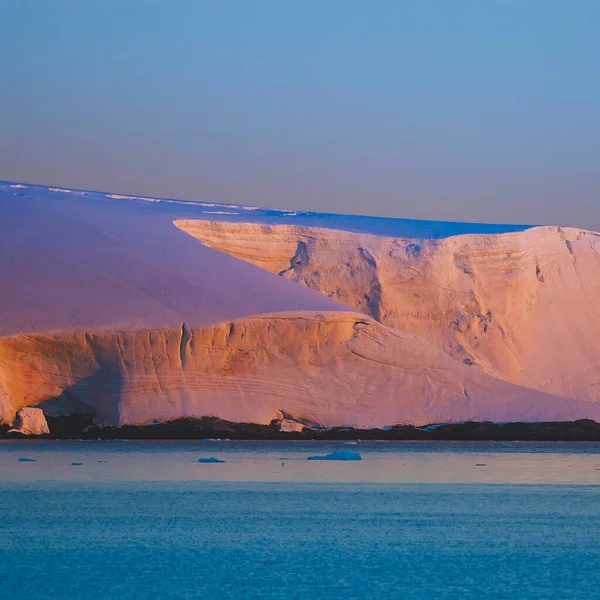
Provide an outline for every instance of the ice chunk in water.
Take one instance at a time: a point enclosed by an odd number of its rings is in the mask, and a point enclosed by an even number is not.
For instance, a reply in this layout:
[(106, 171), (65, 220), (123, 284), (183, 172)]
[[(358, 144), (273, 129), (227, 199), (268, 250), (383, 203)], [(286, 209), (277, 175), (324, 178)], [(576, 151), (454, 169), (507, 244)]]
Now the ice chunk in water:
[(329, 454), (325, 455), (310, 456), (306, 458), (309, 460), (340, 460), (344, 461), (351, 460), (363, 460), (360, 454), (355, 452), (347, 451), (335, 451)]

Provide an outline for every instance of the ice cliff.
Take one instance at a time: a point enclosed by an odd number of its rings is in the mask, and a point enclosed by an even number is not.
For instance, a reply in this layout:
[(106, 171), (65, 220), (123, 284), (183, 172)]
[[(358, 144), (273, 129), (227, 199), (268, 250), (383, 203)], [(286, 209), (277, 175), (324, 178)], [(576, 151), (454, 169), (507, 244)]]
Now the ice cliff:
[(498, 228), (479, 233), (476, 226), (451, 224), (445, 238), (442, 225), (340, 217), (340, 229), (329, 215), (324, 229), (318, 216), (305, 216), (302, 224), (292, 225), (289, 213), (231, 206), (224, 210), (202, 204), (0, 183), (0, 421), (11, 424), (20, 408), (37, 406), (47, 415), (85, 413), (106, 424), (137, 424), (195, 416), (215, 416), (232, 421), (266, 423), (278, 417), (316, 426), (378, 427), (396, 423), (420, 424), (472, 420), (515, 421), (571, 420), (581, 418), (600, 420), (600, 304), (599, 237), (593, 233), (561, 228)]

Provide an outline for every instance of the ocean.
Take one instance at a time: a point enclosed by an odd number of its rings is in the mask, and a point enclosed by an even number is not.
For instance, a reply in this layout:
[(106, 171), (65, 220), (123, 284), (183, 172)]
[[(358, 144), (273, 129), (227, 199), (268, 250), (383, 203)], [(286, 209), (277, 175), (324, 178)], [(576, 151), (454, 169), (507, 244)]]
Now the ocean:
[[(238, 442), (222, 441), (146, 442), (112, 441), (82, 442), (12, 440), (0, 442), (0, 591), (6, 599), (79, 598), (359, 598), (538, 598), (543, 599), (598, 598), (600, 587), (600, 443), (360, 442), (356, 445), (319, 442)], [(334, 461), (306, 459), (335, 452), (360, 453), (362, 460)], [(200, 458), (215, 458), (225, 462), (199, 463)]]

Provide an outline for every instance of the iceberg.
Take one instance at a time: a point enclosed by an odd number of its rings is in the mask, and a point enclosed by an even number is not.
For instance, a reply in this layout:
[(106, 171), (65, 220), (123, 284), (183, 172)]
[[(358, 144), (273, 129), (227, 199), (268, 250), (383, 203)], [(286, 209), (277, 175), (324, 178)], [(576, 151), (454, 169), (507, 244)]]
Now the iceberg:
[(50, 434), (50, 431), (42, 409), (33, 407), (22, 407), (17, 412), (13, 424), (13, 428), (8, 431), (11, 432), (20, 433), (26, 435), (46, 435)]
[(326, 455), (321, 455), (311, 456), (307, 457), (307, 460), (325, 460), (340, 461), (363, 460), (360, 454), (355, 452), (347, 451), (335, 451), (331, 453)]

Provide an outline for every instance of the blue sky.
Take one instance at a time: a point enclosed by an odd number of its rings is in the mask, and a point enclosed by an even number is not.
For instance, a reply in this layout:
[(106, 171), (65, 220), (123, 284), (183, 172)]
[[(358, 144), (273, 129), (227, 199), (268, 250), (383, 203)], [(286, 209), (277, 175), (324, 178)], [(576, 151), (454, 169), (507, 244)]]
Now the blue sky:
[(2, 132), (0, 138), (0, 179), (130, 193), (300, 209), (416, 218), (571, 225), (600, 230), (600, 2), (541, 0), (405, 1), (349, 0), (138, 0), (0, 0), (0, 56)]

